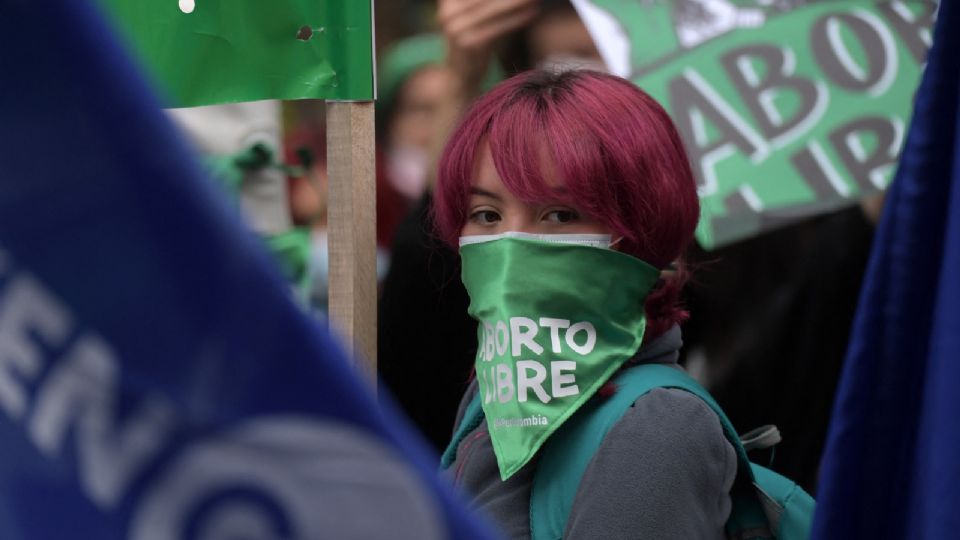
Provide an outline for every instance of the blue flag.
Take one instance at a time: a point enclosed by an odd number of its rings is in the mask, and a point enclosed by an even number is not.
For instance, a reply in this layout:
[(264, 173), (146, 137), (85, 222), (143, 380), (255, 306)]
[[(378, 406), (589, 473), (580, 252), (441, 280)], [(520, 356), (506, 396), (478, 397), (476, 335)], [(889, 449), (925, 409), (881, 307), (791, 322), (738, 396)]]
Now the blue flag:
[(823, 460), (813, 537), (818, 539), (881, 538), (955, 539), (960, 532), (960, 331), (960, 96), (960, 31), (960, 5), (955, 1), (942, 1), (928, 62), (915, 103), (914, 115), (896, 178), (887, 197), (862, 293)]
[(180, 141), (96, 12), (82, 0), (0, 0), (0, 401), (0, 539), (249, 539), (488, 538), (486, 532), (435, 477), (432, 462), (389, 410), (381, 414), (335, 344), (289, 300), (287, 288), (265, 254)]

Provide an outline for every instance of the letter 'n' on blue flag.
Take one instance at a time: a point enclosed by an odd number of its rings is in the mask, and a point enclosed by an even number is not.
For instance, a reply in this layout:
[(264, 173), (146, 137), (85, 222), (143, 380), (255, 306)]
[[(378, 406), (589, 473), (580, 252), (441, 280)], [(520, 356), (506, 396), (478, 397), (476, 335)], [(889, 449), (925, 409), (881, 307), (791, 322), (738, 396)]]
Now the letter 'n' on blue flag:
[(818, 539), (881, 538), (944, 539), (960, 536), (960, 60), (960, 5), (954, 0), (942, 0), (927, 66), (916, 98), (914, 115), (895, 181), (888, 194), (863, 289), (825, 451), (813, 537)]
[(486, 531), (437, 480), (423, 448), (388, 410), (381, 414), (331, 338), (289, 300), (286, 286), (256, 242), (204, 175), (89, 2), (80, 0), (0, 0), (0, 539), (250, 539), (488, 538)]

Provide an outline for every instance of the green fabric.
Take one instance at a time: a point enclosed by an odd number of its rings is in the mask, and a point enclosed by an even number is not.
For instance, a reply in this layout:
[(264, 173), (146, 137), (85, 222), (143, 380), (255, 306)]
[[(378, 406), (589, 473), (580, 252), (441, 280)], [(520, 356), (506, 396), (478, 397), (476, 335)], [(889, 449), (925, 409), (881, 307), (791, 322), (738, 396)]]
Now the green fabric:
[(628, 359), (639, 349), (645, 328), (644, 299), (659, 278), (659, 270), (633, 257), (609, 249), (512, 238), (505, 238), (461, 247), (463, 281), (471, 299), (468, 312), (479, 321), (476, 371), (483, 408), (502, 479), (506, 480), (528, 462), (541, 446)]
[(296, 298), (304, 306), (308, 305), (311, 289), (309, 266), (311, 245), (309, 229), (294, 227), (284, 232), (264, 237), (271, 254), (278, 263), (284, 278), (292, 288)]
[(371, 6), (369, 1), (300, 0), (196, 0), (192, 13), (182, 12), (176, 0), (153, 1), (135, 0), (98, 0), (156, 84), (168, 107), (179, 107), (271, 99), (293, 99), (308, 98), (373, 100), (373, 63)]
[[(812, 498), (793, 482), (774, 472), (750, 462), (735, 429), (714, 399), (704, 388), (682, 371), (666, 365), (646, 364), (623, 370), (613, 379), (619, 389), (614, 395), (603, 401), (593, 400), (555, 434), (543, 449), (531, 491), (530, 508), (531, 540), (560, 539), (566, 525), (580, 481), (590, 461), (611, 428), (636, 399), (656, 388), (678, 388), (692, 393), (701, 399), (717, 414), (728, 440), (735, 448), (738, 458), (737, 482), (731, 495), (733, 506), (726, 528), (730, 537), (747, 539), (775, 537), (782, 540), (808, 539), (815, 504)], [(766, 514), (758, 496), (765, 496), (778, 511), (775, 517)]]

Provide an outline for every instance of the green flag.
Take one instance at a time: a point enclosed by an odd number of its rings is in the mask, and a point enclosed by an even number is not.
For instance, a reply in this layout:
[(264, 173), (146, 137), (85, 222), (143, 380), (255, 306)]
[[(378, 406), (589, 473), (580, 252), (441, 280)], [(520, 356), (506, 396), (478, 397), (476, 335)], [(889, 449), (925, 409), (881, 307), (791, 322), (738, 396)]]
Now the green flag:
[(98, 0), (155, 83), (169, 107), (179, 107), (271, 99), (291, 99), (310, 98), (364, 100), (373, 99), (373, 63), (371, 2), (364, 0)]
[(707, 248), (723, 245), (802, 218), (841, 207), (884, 189), (891, 181), (930, 38), (930, 29), (937, 4), (918, 0), (869, 1), (865, 0), (806, 1), (720, 0), (574, 0), (611, 69), (636, 83), (665, 105), (682, 133), (699, 186), (703, 213), (697, 239)]

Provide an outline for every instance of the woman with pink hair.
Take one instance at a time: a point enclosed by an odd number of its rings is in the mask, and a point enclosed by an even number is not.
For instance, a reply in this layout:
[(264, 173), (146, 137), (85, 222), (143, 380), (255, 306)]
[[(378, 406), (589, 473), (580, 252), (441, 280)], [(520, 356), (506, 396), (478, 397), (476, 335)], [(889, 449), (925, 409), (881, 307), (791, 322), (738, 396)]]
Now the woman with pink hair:
[[(639, 88), (618, 77), (590, 71), (532, 71), (508, 79), (486, 94), (467, 112), (442, 153), (435, 198), (435, 218), (440, 237), (460, 249), (463, 281), (470, 296), (470, 314), (479, 321), (475, 379), (463, 398), (455, 436), (442, 461), (455, 480), (510, 538), (529, 538), (537, 517), (531, 509), (531, 496), (551, 481), (540, 461), (567, 448), (550, 448), (565, 432), (581, 428), (594, 406), (616, 394), (618, 377), (641, 365), (660, 364), (682, 371), (677, 361), (681, 340), (678, 324), (687, 317), (678, 300), (686, 274), (679, 258), (691, 240), (700, 214), (695, 182), (676, 129), (663, 108)], [(656, 388), (637, 398), (606, 432), (597, 450), (585, 458), (585, 473), (571, 488), (572, 505), (563, 525), (563, 538), (723, 538), (737, 469), (737, 450), (726, 440), (719, 416), (697, 396), (680, 389)]]

